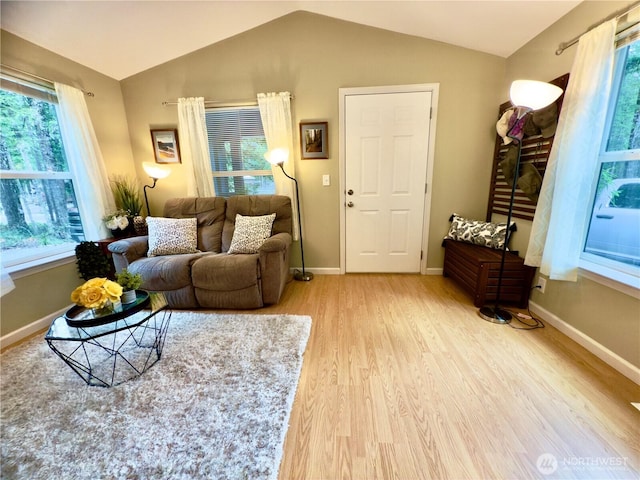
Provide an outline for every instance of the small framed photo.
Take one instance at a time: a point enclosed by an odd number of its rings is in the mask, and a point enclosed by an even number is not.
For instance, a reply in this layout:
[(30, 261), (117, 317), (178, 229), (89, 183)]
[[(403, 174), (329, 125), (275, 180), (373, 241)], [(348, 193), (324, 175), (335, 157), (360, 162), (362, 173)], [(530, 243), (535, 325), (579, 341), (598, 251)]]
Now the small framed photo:
[(181, 163), (177, 129), (152, 129), (151, 134), (156, 163)]
[(328, 159), (328, 122), (318, 122), (314, 123), (300, 123), (301, 159)]

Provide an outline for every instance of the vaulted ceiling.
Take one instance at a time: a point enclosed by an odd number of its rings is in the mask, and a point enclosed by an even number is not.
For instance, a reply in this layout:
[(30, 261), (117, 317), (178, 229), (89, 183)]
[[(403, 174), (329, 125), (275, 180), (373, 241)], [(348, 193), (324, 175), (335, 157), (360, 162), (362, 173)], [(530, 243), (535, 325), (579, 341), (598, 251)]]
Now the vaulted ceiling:
[(298, 10), (303, 10), (361, 24), (444, 42), (500, 56), (507, 57), (578, 5), (582, 0), (486, 1), (482, 0), (346, 1), (228, 1), (206, 0), (197, 1), (177, 0), (153, 1), (16, 1), (0, 0), (0, 26), (7, 31), (118, 80), (122, 79)]

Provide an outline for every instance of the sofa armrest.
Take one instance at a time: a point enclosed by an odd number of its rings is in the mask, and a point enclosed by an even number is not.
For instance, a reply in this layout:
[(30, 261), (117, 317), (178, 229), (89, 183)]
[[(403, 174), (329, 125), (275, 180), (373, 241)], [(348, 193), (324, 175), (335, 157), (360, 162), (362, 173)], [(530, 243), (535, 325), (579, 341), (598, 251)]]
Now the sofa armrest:
[(108, 246), (109, 251), (113, 254), (113, 260), (116, 272), (118, 272), (127, 267), (136, 260), (140, 258), (145, 257), (148, 250), (148, 236), (145, 235), (123, 239), (110, 243)]
[(263, 243), (259, 250), (259, 258), (263, 301), (265, 305), (278, 303), (286, 284), (289, 279), (289, 267), (290, 249), (292, 242), (292, 238), (289, 233), (283, 232), (272, 236)]
[(290, 246), (292, 242), (292, 238), (290, 234), (283, 232), (284, 233), (279, 233), (268, 238), (262, 245), (259, 249), (260, 254), (264, 253), (275, 252), (283, 251)]

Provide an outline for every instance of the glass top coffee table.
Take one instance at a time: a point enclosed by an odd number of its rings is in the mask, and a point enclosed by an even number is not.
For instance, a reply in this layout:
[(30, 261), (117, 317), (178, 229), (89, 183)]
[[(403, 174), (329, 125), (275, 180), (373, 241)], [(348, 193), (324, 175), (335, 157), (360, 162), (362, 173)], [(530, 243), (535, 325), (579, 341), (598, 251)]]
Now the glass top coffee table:
[(54, 320), (45, 336), (48, 346), (89, 385), (110, 387), (139, 376), (160, 360), (172, 311), (167, 309), (167, 301), (162, 293), (149, 293), (138, 289), (136, 301), (130, 304), (126, 304), (107, 314), (97, 314), (81, 307), (73, 307), (63, 315)]

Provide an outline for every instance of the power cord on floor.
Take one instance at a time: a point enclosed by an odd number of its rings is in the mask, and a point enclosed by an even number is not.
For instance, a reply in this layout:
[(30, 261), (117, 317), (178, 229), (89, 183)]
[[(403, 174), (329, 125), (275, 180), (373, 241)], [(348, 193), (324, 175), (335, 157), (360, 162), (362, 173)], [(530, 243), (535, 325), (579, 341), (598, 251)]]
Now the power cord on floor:
[[(519, 322), (525, 327), (515, 326), (511, 323), (507, 324), (513, 329), (526, 330), (531, 330), (541, 328), (545, 328), (545, 325), (542, 320), (534, 316), (530, 309), (527, 307), (528, 316), (519, 312), (514, 312), (506, 309), (512, 316), (515, 319)], [(535, 286), (530, 289), (533, 290), (541, 287)], [(529, 320), (533, 321), (530, 323), (527, 321)]]
[[(531, 330), (541, 328), (545, 328), (545, 324), (538, 318), (536, 318), (529, 310), (529, 315), (523, 315), (525, 314), (511, 312), (514, 319), (526, 326), (523, 327), (515, 326), (511, 323), (508, 324), (511, 328), (523, 330)], [(528, 323), (528, 319), (532, 321), (531, 323)]]

